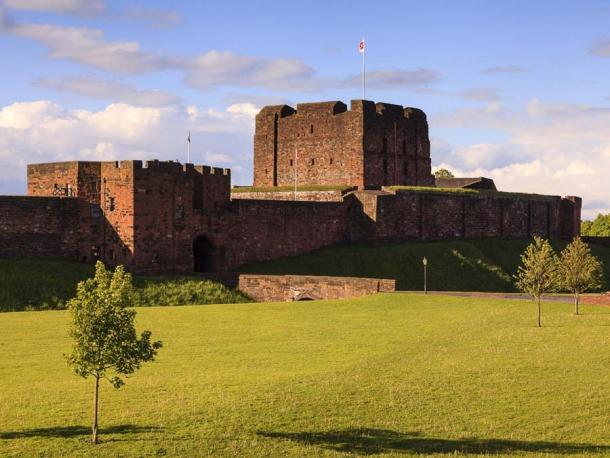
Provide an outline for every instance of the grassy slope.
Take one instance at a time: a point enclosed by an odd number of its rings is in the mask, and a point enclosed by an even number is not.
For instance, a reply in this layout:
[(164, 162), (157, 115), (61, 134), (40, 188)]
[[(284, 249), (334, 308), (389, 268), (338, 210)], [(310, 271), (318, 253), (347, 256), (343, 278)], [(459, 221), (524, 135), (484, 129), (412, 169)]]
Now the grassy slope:
[(94, 448), (87, 444), (93, 382), (73, 376), (60, 355), (68, 350), (66, 311), (0, 314), (0, 456), (324, 456), (420, 453), (448, 455), (463, 452), (508, 456), (512, 452), (533, 456), (568, 454), (576, 456), (608, 456), (610, 452), (610, 372), (610, 309), (584, 305), (582, 317), (572, 316), (570, 304), (544, 304), (542, 329), (534, 327), (534, 306), (529, 302), (390, 294), (345, 301), (138, 309), (138, 326), (149, 329), (166, 343), (157, 361), (147, 365), (118, 392), (105, 383), (101, 392), (102, 444)]
[[(515, 290), (512, 276), (516, 271), (520, 261), (520, 255), (530, 242), (526, 240), (484, 239), (474, 240), (427, 242), (417, 242), (374, 246), (362, 245), (349, 245), (330, 247), (300, 256), (244, 267), (242, 271), (248, 273), (336, 275), (372, 277), (397, 279), (397, 289), (406, 290), (421, 290), (423, 286), (422, 258), (426, 256), (429, 261), (428, 268), (428, 289), (434, 290), (489, 291), (510, 292)], [(610, 248), (598, 245), (592, 245), (592, 251), (606, 265), (604, 290), (610, 290)], [(566, 244), (562, 242), (554, 242), (555, 250), (561, 250)]]
[[(0, 259), (0, 312), (5, 311), (31, 309), (53, 309), (64, 308), (66, 300), (75, 295), (77, 282), (92, 276), (94, 267), (88, 264), (70, 262), (23, 259)], [(136, 306), (224, 303), (247, 302), (248, 298), (221, 284), (195, 277), (167, 276), (163, 277), (134, 277), (135, 291), (133, 301)]]

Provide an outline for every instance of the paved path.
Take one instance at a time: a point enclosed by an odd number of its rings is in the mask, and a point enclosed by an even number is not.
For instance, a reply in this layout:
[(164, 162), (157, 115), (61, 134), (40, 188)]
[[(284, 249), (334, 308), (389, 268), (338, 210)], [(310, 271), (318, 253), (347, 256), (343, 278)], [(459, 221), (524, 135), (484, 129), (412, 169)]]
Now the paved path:
[[(428, 294), (453, 296), (459, 297), (491, 298), (496, 299), (527, 300), (532, 300), (531, 296), (518, 293), (503, 293), (481, 292), (447, 291), (428, 291)], [(581, 303), (586, 304), (610, 305), (610, 293), (594, 293), (581, 295)], [(542, 301), (559, 302), (567, 302), (571, 303), (575, 300), (572, 295), (564, 294), (542, 295)], [(423, 291), (396, 291), (395, 294), (423, 294)]]

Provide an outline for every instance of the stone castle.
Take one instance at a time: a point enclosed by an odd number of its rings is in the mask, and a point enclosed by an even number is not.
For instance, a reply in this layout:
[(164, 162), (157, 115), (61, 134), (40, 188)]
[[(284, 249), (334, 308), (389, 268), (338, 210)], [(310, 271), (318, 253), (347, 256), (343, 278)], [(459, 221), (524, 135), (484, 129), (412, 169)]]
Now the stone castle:
[(28, 165), (28, 196), (0, 196), (0, 256), (25, 256), (93, 262), (99, 258), (109, 265), (123, 264), (131, 271), (141, 273), (227, 272), (246, 264), (297, 255), (329, 245), (348, 243), (495, 237), (524, 238), (537, 234), (553, 238), (569, 239), (579, 234), (581, 198), (496, 192), (494, 182), (484, 178), (435, 180), (432, 175), (427, 121), (423, 110), (356, 99), (349, 108), (340, 101), (299, 104), (296, 110), (286, 105), (264, 107), (257, 116), (254, 140), (254, 188), (231, 188), (230, 170), (169, 161), (69, 162)]

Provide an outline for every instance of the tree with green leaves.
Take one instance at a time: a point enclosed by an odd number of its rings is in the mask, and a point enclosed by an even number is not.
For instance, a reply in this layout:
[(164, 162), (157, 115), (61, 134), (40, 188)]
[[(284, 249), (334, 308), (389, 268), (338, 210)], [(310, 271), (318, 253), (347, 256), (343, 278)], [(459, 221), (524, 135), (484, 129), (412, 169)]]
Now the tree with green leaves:
[(532, 296), (537, 303), (538, 310), (537, 319), (537, 325), (541, 328), (541, 296), (545, 293), (555, 291), (559, 285), (558, 261), (555, 253), (548, 240), (535, 236), (533, 242), (529, 245), (521, 256), (521, 263), (515, 276), (517, 288), (521, 291)]
[(587, 236), (606, 237), (610, 236), (610, 214), (602, 215), (604, 214), (598, 214), (596, 218), (592, 221), (581, 221), (581, 233), (583, 236)]
[(118, 390), (124, 383), (120, 375), (128, 376), (138, 370), (142, 363), (153, 360), (163, 344), (159, 341), (151, 342), (151, 331), (144, 331), (138, 339), (134, 323), (136, 313), (134, 309), (128, 309), (132, 283), (131, 275), (121, 266), (117, 267), (114, 272), (107, 270), (102, 262), (97, 261), (94, 277), (79, 283), (75, 297), (69, 301), (68, 305), (72, 320), (70, 334), (73, 340), (72, 352), (67, 356), (68, 363), (73, 367), (76, 374), (84, 378), (93, 377), (95, 381), (94, 398), (94, 408), (92, 432), (92, 443), (98, 443), (98, 404), (100, 379), (106, 379)]
[(434, 176), (437, 178), (453, 178), (455, 177), (453, 173), (449, 170), (444, 168), (441, 168), (434, 172)]
[(573, 293), (574, 297), (575, 310), (575, 314), (579, 315), (579, 309), (580, 295), (588, 290), (598, 288), (602, 286), (603, 269), (602, 263), (592, 254), (588, 245), (580, 237), (576, 237), (560, 254), (559, 270), (561, 286)]

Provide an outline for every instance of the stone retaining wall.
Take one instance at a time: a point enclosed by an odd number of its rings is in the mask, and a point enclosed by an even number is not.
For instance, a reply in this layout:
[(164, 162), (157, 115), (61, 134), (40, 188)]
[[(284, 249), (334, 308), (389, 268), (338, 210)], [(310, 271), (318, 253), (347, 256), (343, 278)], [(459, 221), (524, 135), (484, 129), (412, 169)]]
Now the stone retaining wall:
[(239, 290), (256, 300), (260, 302), (313, 300), (326, 299), (339, 299), (363, 296), (380, 292), (390, 292), (395, 291), (395, 280), (367, 278), (319, 276), (283, 275), (251, 275), (241, 274), (239, 278)]

